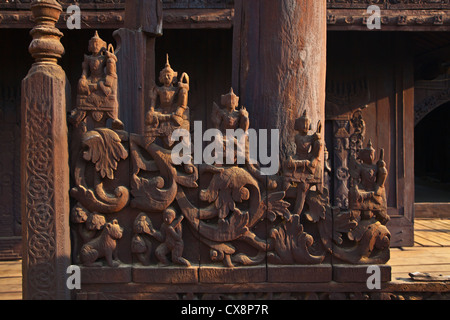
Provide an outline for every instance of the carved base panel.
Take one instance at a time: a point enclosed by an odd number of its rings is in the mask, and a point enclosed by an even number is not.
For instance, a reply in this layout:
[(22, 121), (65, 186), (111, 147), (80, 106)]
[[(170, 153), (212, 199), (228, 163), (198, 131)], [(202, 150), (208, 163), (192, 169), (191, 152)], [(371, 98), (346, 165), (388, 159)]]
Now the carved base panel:
[[(332, 276), (339, 274), (340, 280), (351, 280), (338, 272), (332, 272), (331, 264), (318, 267), (304, 266), (277, 266), (280, 271), (278, 277), (272, 277), (272, 282), (268, 281), (255, 282), (250, 280), (257, 278), (262, 268), (254, 267), (234, 269), (220, 268), (214, 268), (215, 275), (211, 272), (213, 268), (205, 268), (203, 272), (209, 272), (210, 278), (201, 280), (201, 276), (191, 283), (180, 283), (186, 280), (187, 273), (191, 276), (198, 271), (201, 275), (201, 268), (195, 267), (184, 269), (174, 267), (160, 268), (136, 267), (126, 266), (123, 270), (127, 269), (132, 278), (132, 282), (126, 283), (106, 283), (114, 277), (114, 272), (120, 273), (117, 269), (112, 269), (111, 273), (103, 272), (103, 280), (92, 278), (90, 283), (86, 282), (87, 278), (83, 277), (81, 289), (76, 291), (74, 297), (79, 300), (212, 300), (228, 300), (233, 299), (244, 300), (248, 299), (281, 300), (327, 300), (348, 299), (363, 300), (396, 299), (397, 296), (389, 292), (404, 291), (406, 287), (396, 283), (384, 281), (390, 278), (390, 268), (382, 268), (381, 290), (371, 290), (367, 288), (367, 284), (357, 280), (351, 282), (343, 281), (337, 282)], [(295, 282), (286, 281), (288, 271)], [(225, 276), (227, 282), (230, 278), (234, 283), (221, 283)], [(358, 266), (354, 266), (355, 274), (359, 273)], [(248, 277), (247, 281), (243, 281), (245, 273)], [(164, 277), (167, 282), (162, 284)], [(311, 281), (306, 281), (309, 276)]]
[[(215, 265), (193, 265), (189, 267), (171, 266), (150, 266), (121, 264), (117, 267), (81, 267), (81, 290), (76, 292), (76, 299), (192, 299), (196, 298), (205, 299), (216, 298), (220, 299), (226, 296), (243, 297), (265, 297), (269, 299), (281, 299), (302, 293), (301, 299), (306, 299), (306, 293), (318, 296), (319, 292), (328, 292), (327, 299), (336, 292), (363, 292), (368, 290), (366, 282), (371, 274), (367, 273), (367, 265), (337, 265), (325, 264), (312, 266), (308, 265), (282, 265), (252, 266), (236, 268), (228, 268)], [(391, 282), (391, 267), (379, 264), (382, 290)]]
[(107, 283), (127, 283), (132, 282), (131, 265), (120, 265), (119, 267), (113, 268), (101, 266), (97, 267), (86, 267), (80, 266), (81, 277), (81, 281), (82, 285), (94, 283), (98, 284)]
[[(344, 283), (352, 283), (356, 282), (361, 283), (366, 283), (368, 278), (372, 273), (368, 273), (368, 266), (361, 266), (337, 265), (333, 265), (333, 280), (337, 282)], [(387, 282), (391, 281), (391, 266), (385, 265), (376, 265), (380, 270), (380, 278), (382, 282)]]
[(202, 266), (199, 270), (199, 276), (200, 282), (204, 283), (219, 284), (230, 284), (234, 283), (239, 284), (250, 282), (255, 283), (266, 282), (266, 270), (265, 266), (242, 267), (233, 269), (214, 266)]
[(332, 266), (329, 264), (324, 264), (322, 265), (314, 265), (310, 266), (300, 265), (288, 265), (284, 266), (272, 265), (268, 265), (268, 282), (293, 283), (324, 283), (332, 281)]
[(140, 283), (168, 284), (193, 284), (199, 282), (199, 266), (192, 266), (188, 268), (181, 267), (175, 266), (161, 267), (153, 266), (133, 266), (131, 269), (133, 282)]
[[(81, 266), (82, 284), (132, 283), (155, 284), (230, 284), (263, 283), (327, 283), (331, 281), (348, 282), (366, 282), (368, 276), (365, 272), (368, 266), (340, 266), (334, 267), (330, 264), (314, 265), (273, 265), (245, 266), (237, 268), (228, 268), (215, 265), (193, 265), (189, 267), (173, 266), (162, 266), (154, 265), (150, 266), (121, 264), (117, 267), (97, 266), (86, 267)], [(381, 265), (382, 269), (382, 281), (390, 281), (390, 267)], [(352, 276), (356, 277), (353, 281)]]

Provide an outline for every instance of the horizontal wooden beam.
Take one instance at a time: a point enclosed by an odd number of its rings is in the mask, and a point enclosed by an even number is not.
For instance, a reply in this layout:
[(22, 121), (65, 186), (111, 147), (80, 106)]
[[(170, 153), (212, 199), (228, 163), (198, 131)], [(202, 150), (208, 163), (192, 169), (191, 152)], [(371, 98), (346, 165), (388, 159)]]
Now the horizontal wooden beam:
[[(380, 15), (381, 31), (450, 31), (450, 8), (443, 10), (433, 10), (381, 9)], [(232, 28), (234, 16), (234, 8), (195, 8), (191, 9), (181, 8), (165, 8), (163, 12), (164, 17), (163, 28), (168, 29), (187, 29), (202, 28), (209, 29)], [(366, 8), (357, 9), (337, 8), (327, 9), (327, 25), (329, 31), (378, 31), (368, 29), (367, 22), (370, 16)], [(118, 6), (113, 10), (102, 9), (98, 10), (81, 10), (81, 29), (118, 29), (124, 26), (124, 10), (123, 6)], [(32, 28), (33, 23), (30, 11), (20, 10), (3, 10), (0, 6), (0, 28)], [(63, 12), (57, 26), (61, 29), (65, 29), (69, 15)]]
[[(450, 10), (380, 10), (380, 27), (379, 31), (450, 31)], [(327, 18), (328, 30), (341, 30), (345, 31), (350, 30), (371, 31), (367, 26), (371, 13), (367, 13), (367, 8), (363, 9), (331, 9), (327, 10)]]
[[(234, 9), (168, 9), (163, 11), (163, 27), (166, 29), (189, 29), (200, 28), (213, 29), (232, 28), (234, 15)], [(125, 10), (114, 10), (110, 11), (81, 11), (81, 29), (118, 29), (124, 26)], [(31, 11), (0, 11), (0, 28), (19, 28), (31, 29), (33, 25), (33, 20), (31, 15)], [(56, 26), (60, 29), (67, 29), (66, 22), (70, 15), (64, 12)]]

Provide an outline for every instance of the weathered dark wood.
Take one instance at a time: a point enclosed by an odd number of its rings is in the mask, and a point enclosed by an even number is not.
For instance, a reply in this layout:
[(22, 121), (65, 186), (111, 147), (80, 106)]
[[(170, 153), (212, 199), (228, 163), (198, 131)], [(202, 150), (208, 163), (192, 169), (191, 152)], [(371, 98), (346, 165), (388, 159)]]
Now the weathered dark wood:
[(162, 14), (163, 6), (161, 0), (130, 0), (126, 1), (125, 8), (125, 23), (124, 27), (130, 29), (140, 29), (143, 31), (148, 33), (153, 36), (158, 36), (162, 35)]
[(36, 61), (22, 83), (22, 161), (21, 165), (22, 181), (22, 233), (24, 245), (23, 260), (23, 299), (69, 299), (70, 292), (66, 285), (66, 270), (70, 263), (69, 192), (68, 142), (66, 118), (66, 103), (69, 99), (68, 92), (69, 85), (64, 72), (56, 61), (65, 51), (59, 40), (62, 35), (54, 26), (61, 12), (61, 6), (54, 0), (34, 1), (31, 8), (37, 25), (31, 32), (33, 39), (28, 50)]
[(115, 31), (114, 36), (118, 44), (117, 52), (118, 62), (117, 70), (119, 81), (120, 116), (124, 123), (127, 130), (137, 133), (143, 133), (144, 127), (144, 115), (149, 103), (149, 93), (151, 89), (155, 84), (155, 36), (162, 36), (162, 5), (160, 0), (145, 1), (141, 0), (135, 0), (126, 2), (125, 27)]
[(118, 45), (116, 52), (118, 58), (117, 69), (119, 81), (119, 112), (120, 118), (124, 123), (126, 129), (138, 133), (143, 133), (144, 127), (144, 115), (147, 107), (148, 99), (148, 92), (154, 82), (155, 75), (154, 64), (154, 48), (155, 42), (154, 38), (148, 37), (143, 31), (122, 28), (114, 32), (114, 36)]
[(314, 131), (319, 120), (324, 121), (326, 53), (326, 1), (247, 1), (237, 0), (235, 6), (233, 69), (233, 87), (241, 98), (241, 104), (247, 107), (252, 117), (253, 126), (258, 129), (280, 129), (281, 158), (286, 158), (288, 154), (293, 154), (295, 150), (291, 138), (294, 134), (294, 120), (306, 110), (312, 122), (312, 127)]

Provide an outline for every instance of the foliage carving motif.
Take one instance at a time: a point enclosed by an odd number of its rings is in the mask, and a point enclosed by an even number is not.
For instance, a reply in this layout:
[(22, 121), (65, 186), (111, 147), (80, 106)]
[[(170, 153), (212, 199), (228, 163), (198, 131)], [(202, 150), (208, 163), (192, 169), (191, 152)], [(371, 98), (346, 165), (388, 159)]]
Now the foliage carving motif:
[[(284, 265), (312, 265), (324, 263), (330, 255), (350, 264), (386, 263), (389, 258), (389, 245), (390, 235), (385, 226), (387, 220), (384, 184), (387, 173), (382, 153), (377, 164), (372, 164), (373, 150), (362, 149), (357, 130), (353, 136), (347, 135), (337, 138), (346, 140), (351, 150), (351, 160), (342, 180), (350, 180), (350, 188), (344, 189), (349, 206), (335, 207), (330, 204), (329, 193), (323, 182), (324, 164), (324, 145), (321, 122), (317, 122), (314, 133), (306, 111), (295, 122), (297, 152), (282, 161), (281, 170), (274, 176), (264, 176), (257, 165), (250, 163), (247, 149), (245, 163), (209, 164), (176, 164), (172, 158), (172, 151), (180, 143), (171, 138), (176, 129), (190, 130), (189, 109), (189, 76), (184, 72), (178, 80), (178, 73), (173, 70), (168, 59), (159, 77), (161, 85), (150, 90), (151, 104), (145, 118), (145, 133), (141, 135), (125, 132), (115, 106), (100, 117), (95, 112), (103, 109), (99, 106), (85, 114), (88, 108), (77, 106), (84, 114), (77, 117), (77, 111), (72, 113), (72, 171), (74, 186), (70, 194), (78, 201), (72, 209), (72, 230), (76, 239), (74, 249), (77, 262), (91, 265), (104, 256), (109, 266), (116, 267), (118, 259), (145, 266), (156, 265), (160, 267), (171, 265), (186, 268), (203, 263), (231, 268), (269, 264)], [(245, 107), (239, 107), (239, 97), (232, 90), (222, 96), (221, 105), (213, 104), (211, 116), (214, 127), (225, 135), (227, 129), (242, 129), (245, 133), (250, 127), (249, 115)], [(113, 120), (110, 129), (99, 124), (108, 117)], [(107, 50), (109, 59), (115, 63), (113, 51)], [(130, 253), (132, 258), (120, 258), (121, 252)], [(131, 233), (130, 237), (122, 237), (122, 231)], [(117, 226), (115, 233), (107, 230)], [(122, 244), (122, 252), (115, 249)], [(111, 79), (117, 79), (116, 75), (110, 75)]]

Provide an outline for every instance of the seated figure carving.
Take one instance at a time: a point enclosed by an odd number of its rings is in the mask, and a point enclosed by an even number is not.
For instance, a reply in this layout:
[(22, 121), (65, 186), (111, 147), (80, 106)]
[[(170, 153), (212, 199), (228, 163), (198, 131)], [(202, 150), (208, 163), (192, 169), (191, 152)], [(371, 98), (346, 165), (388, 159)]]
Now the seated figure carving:
[(76, 108), (72, 112), (71, 119), (76, 125), (84, 120), (88, 114), (93, 118), (95, 127), (104, 127), (106, 122), (107, 118), (113, 119), (113, 124), (121, 128), (122, 124), (118, 117), (118, 108), (117, 89), (118, 85), (116, 67), (117, 58), (114, 53), (114, 49), (111, 44), (107, 45), (105, 41), (101, 39), (96, 31), (94, 36), (90, 39), (88, 48), (91, 55), (84, 55), (84, 60), (82, 64), (82, 74), (79, 80), (78, 85)]
[(165, 68), (161, 70), (159, 80), (163, 86), (154, 86), (150, 92), (150, 108), (145, 117), (145, 132), (147, 136), (156, 137), (161, 137), (166, 147), (170, 147), (174, 144), (171, 140), (172, 132), (176, 129), (185, 129), (189, 132), (189, 111), (188, 104), (189, 82), (189, 77), (185, 72), (181, 76), (180, 81), (177, 82), (178, 71), (177, 73), (170, 67), (168, 55)]
[[(249, 130), (249, 114), (245, 107), (243, 107), (237, 110), (239, 103), (239, 97), (234, 92), (232, 88), (231, 88), (229, 93), (221, 95), (221, 107), (214, 102), (213, 105), (212, 116), (211, 118), (215, 128), (219, 130), (222, 135), (221, 137), (223, 144), (224, 163), (235, 165), (237, 161), (236, 149), (237, 150), (241, 150), (243, 156), (246, 152), (248, 147), (248, 140), (242, 141), (245, 144), (239, 149), (234, 148), (240, 144), (236, 136), (227, 136), (227, 130), (237, 130), (241, 129), (243, 134)], [(228, 141), (228, 139), (232, 139), (231, 144), (233, 147), (234, 153), (232, 164), (224, 158), (227, 156), (226, 150)]]
[(375, 151), (370, 140), (369, 141), (367, 147), (358, 151), (358, 158), (362, 161), (359, 163), (353, 157), (350, 172), (352, 178), (350, 182), (349, 200), (350, 210), (359, 210), (364, 214), (369, 216), (374, 214), (381, 223), (385, 224), (390, 220), (386, 210), (387, 206), (386, 199), (385, 182), (388, 174), (384, 157), (384, 149), (380, 150), (380, 157), (377, 163), (373, 163), (375, 159)]

